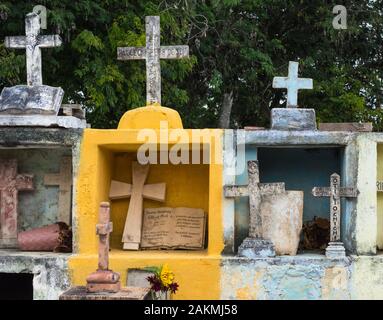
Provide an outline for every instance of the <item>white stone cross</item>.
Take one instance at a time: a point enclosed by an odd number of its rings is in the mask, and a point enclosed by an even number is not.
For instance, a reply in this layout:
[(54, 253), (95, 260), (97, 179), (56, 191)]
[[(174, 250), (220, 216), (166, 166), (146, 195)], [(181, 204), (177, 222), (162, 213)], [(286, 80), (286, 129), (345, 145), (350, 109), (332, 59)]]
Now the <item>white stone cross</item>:
[(287, 88), (287, 108), (296, 108), (298, 105), (298, 90), (305, 89), (313, 89), (313, 80), (308, 78), (298, 78), (298, 71), (299, 63), (290, 61), (289, 64), (289, 72), (288, 77), (274, 77), (273, 82), (273, 88)]
[(146, 24), (146, 47), (119, 47), (117, 52), (118, 60), (146, 60), (146, 77), (147, 83), (146, 87), (147, 95), (146, 99), (148, 104), (161, 103), (161, 80), (160, 59), (181, 59), (189, 56), (189, 46), (185, 45), (171, 46), (160, 46), (160, 16), (147, 16), (145, 20)]
[(61, 46), (62, 41), (59, 35), (40, 35), (40, 18), (38, 14), (34, 13), (30, 13), (26, 15), (25, 24), (25, 30), (26, 36), (5, 37), (5, 45), (7, 48), (24, 49), (25, 47), (26, 53), (27, 79), (27, 86), (35, 86), (42, 85), (42, 67), (41, 48), (49, 48)]
[(260, 209), (262, 199), (260, 198), (265, 195), (279, 194), (285, 192), (285, 183), (260, 183), (259, 176), (259, 168), (258, 161), (248, 161), (248, 178), (249, 182), (247, 186), (234, 185), (232, 186), (224, 185), (224, 193), (225, 197), (233, 198), (238, 197), (249, 197), (250, 214), (249, 237), (259, 239), (263, 237), (262, 219)]
[(314, 197), (330, 197), (330, 230), (331, 228), (330, 237), (330, 242), (341, 242), (340, 232), (341, 210), (341, 205), (340, 200), (342, 197), (351, 198), (356, 198), (359, 192), (358, 192), (357, 188), (351, 187), (341, 187), (340, 185), (341, 183), (339, 174), (333, 173), (330, 178), (330, 187), (316, 187), (312, 189), (312, 193)]

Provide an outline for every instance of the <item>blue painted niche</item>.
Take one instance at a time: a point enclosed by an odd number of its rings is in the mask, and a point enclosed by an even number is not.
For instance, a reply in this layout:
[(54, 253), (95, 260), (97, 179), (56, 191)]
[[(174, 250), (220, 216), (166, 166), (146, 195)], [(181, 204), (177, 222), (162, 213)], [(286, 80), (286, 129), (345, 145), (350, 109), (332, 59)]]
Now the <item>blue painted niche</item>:
[(0, 149), (0, 158), (5, 159), (17, 159), (18, 163), (18, 173), (23, 174), (34, 174), (33, 180), (35, 191), (19, 192), (18, 198), (19, 202), (18, 211), (18, 227), (19, 231), (28, 230), (57, 222), (58, 218), (58, 208), (59, 186), (44, 186), (44, 174), (60, 173), (60, 168), (61, 158), (67, 156), (72, 156), (71, 148), (8, 148), (6, 149)]
[[(286, 186), (286, 190), (300, 190), (304, 191), (304, 207), (303, 222), (313, 220), (314, 216), (323, 217), (328, 219), (330, 210), (329, 202), (329, 198), (316, 198), (312, 196), (311, 191), (313, 187), (327, 187), (330, 183), (330, 177), (332, 173), (342, 174), (342, 169), (344, 149), (340, 147), (319, 147), (315, 148), (293, 147), (277, 147), (273, 148), (267, 147), (258, 148), (253, 146), (246, 146), (246, 161), (258, 159), (260, 168), (260, 181), (265, 183), (272, 182), (285, 182)], [(248, 233), (249, 213), (248, 198), (237, 199), (235, 204), (236, 218), (236, 235), (235, 244), (236, 248), (240, 245)], [(237, 184), (248, 184), (247, 172), (245, 172), (237, 177)]]

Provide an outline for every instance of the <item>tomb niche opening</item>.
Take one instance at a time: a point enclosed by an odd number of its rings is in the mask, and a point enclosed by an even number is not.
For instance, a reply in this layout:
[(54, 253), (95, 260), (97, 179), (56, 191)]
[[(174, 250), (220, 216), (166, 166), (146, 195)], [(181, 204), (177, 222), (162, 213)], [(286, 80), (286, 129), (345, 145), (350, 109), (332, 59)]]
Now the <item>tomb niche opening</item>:
[[(326, 248), (330, 240), (330, 205), (329, 198), (320, 198), (312, 196), (312, 191), (313, 187), (328, 187), (330, 176), (334, 173), (339, 173), (342, 177), (342, 172), (344, 157), (344, 149), (341, 147), (317, 147), (313, 148), (297, 147), (261, 147), (257, 148), (249, 147), (246, 152), (247, 161), (251, 158), (257, 158), (259, 162), (259, 173), (261, 183), (267, 183), (284, 182), (287, 190), (304, 191), (303, 225), (299, 247), (298, 254), (307, 253), (313, 253), (324, 254)], [(245, 210), (249, 203), (244, 199), (236, 199), (236, 248), (241, 244), (248, 231), (248, 210)], [(246, 173), (237, 178), (237, 182), (241, 184), (245, 182), (246, 178)], [(341, 220), (345, 219), (345, 208), (344, 205)]]
[[(26, 176), (31, 177), (30, 185), (24, 186), (13, 198), (16, 204), (15, 220), (15, 232), (13, 232), (13, 240), (10, 244), (9, 237), (7, 231), (7, 221), (1, 220), (3, 223), (1, 227), (0, 240), (0, 247), (4, 249), (19, 249), (25, 251), (35, 251), (32, 247), (20, 245), (21, 238), (17, 236), (21, 232), (35, 230), (39, 228), (52, 225), (56, 223), (61, 222), (70, 227), (72, 223), (72, 189), (73, 185), (72, 170), (72, 152), (71, 148), (61, 147), (6, 147), (0, 146), (0, 163), (4, 169), (11, 163), (16, 167), (17, 177), (22, 177)], [(67, 249), (58, 251), (67, 252), (72, 250), (72, 243), (66, 243)], [(1, 217), (4, 217), (4, 213), (7, 209), (3, 206), (0, 210)], [(0, 193), (5, 192), (6, 184), (0, 186)]]
[(33, 274), (25, 273), (0, 273), (0, 300), (33, 300)]

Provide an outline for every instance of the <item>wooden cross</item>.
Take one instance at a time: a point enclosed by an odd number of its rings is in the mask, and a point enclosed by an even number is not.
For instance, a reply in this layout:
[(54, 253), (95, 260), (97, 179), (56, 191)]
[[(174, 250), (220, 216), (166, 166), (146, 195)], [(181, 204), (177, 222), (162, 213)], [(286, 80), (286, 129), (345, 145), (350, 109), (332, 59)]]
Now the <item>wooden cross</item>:
[(118, 56), (118, 60), (146, 60), (146, 75), (147, 83), (146, 87), (147, 95), (147, 104), (161, 103), (161, 80), (160, 59), (181, 59), (189, 56), (189, 46), (185, 45), (173, 46), (160, 46), (160, 16), (147, 16), (145, 20), (146, 24), (146, 47), (119, 47), (117, 52)]
[(290, 61), (289, 64), (289, 72), (288, 77), (274, 77), (273, 82), (273, 88), (287, 88), (287, 108), (296, 108), (298, 105), (298, 90), (303, 89), (313, 89), (313, 80), (308, 78), (298, 78), (298, 71), (299, 63)]
[(137, 162), (132, 162), (132, 184), (129, 184), (112, 180), (110, 190), (109, 196), (111, 200), (122, 199), (130, 197), (130, 202), (123, 234), (122, 241), (124, 244), (122, 249), (131, 250), (138, 250), (141, 240), (142, 219), (143, 209), (143, 200), (144, 198), (156, 201), (161, 201), (162, 203), (165, 199), (166, 185), (165, 183), (151, 184), (144, 185), (149, 172), (149, 165), (141, 165)]
[(260, 183), (259, 178), (259, 170), (258, 161), (248, 161), (248, 179), (249, 181), (247, 186), (224, 186), (224, 193), (225, 197), (249, 197), (250, 211), (250, 215), (249, 238), (255, 238), (262, 239), (263, 235), (262, 220), (260, 209), (261, 203), (261, 196), (281, 193), (285, 192), (285, 183)]
[(26, 36), (6, 37), (5, 40), (5, 45), (7, 48), (26, 49), (27, 82), (27, 86), (35, 86), (42, 85), (42, 67), (41, 48), (49, 48), (61, 46), (62, 41), (59, 35), (40, 35), (40, 18), (38, 14), (34, 13), (30, 13), (26, 15), (25, 24), (25, 30)]
[(61, 161), (60, 168), (60, 172), (56, 174), (48, 174), (44, 176), (44, 184), (47, 186), (59, 186), (58, 214), (58, 221), (64, 222), (70, 226), (71, 214), (71, 209), (72, 177), (72, 161), (71, 157), (64, 157)]
[(314, 197), (330, 197), (330, 242), (341, 242), (340, 232), (341, 206), (340, 197), (353, 198), (357, 198), (359, 191), (355, 188), (348, 188), (340, 187), (340, 176), (335, 173), (331, 175), (330, 182), (330, 187), (323, 187), (325, 188), (316, 187), (312, 189), (312, 193)]
[(96, 233), (99, 237), (98, 262), (98, 270), (87, 277), (87, 287), (86, 285), (87, 292), (118, 292), (120, 289), (120, 274), (114, 272), (109, 269), (109, 242), (110, 234), (113, 230), (113, 225), (110, 221), (110, 204), (107, 202), (101, 202), (99, 210), (99, 218), (98, 223), (96, 226)]
[(17, 174), (17, 159), (5, 160), (0, 159), (0, 247), (17, 247), (18, 217), (18, 191), (29, 191), (34, 190), (33, 185), (33, 175), (23, 174)]

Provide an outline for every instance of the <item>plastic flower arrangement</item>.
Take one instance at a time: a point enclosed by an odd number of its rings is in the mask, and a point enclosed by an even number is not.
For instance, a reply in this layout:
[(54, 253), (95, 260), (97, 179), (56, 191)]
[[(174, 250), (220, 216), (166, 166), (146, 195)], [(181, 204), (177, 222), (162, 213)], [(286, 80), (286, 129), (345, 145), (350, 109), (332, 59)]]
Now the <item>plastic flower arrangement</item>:
[(148, 271), (153, 272), (153, 275), (148, 277), (147, 278), (151, 286), (151, 291), (155, 293), (166, 293), (171, 292), (169, 293), (175, 294), (179, 287), (179, 285), (174, 281), (175, 279), (174, 273), (170, 270), (169, 265), (165, 264), (159, 267), (154, 267), (144, 268)]

